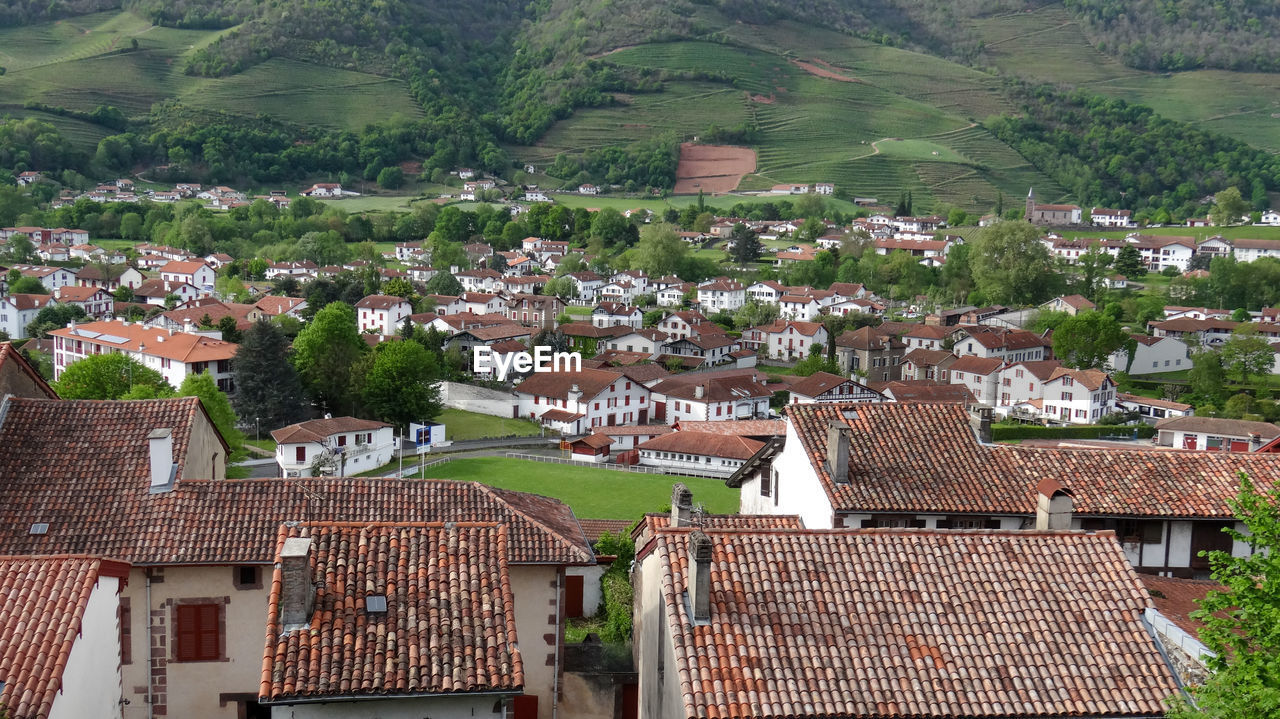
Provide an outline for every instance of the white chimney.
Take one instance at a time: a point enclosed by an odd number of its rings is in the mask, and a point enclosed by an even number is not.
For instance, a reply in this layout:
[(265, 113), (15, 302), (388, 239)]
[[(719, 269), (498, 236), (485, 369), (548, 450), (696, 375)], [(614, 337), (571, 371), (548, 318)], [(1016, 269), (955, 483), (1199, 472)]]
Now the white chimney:
[(174, 460), (172, 428), (163, 428), (151, 431), (148, 436), (149, 450), (150, 482), (150, 493), (166, 492), (172, 490), (176, 480), (177, 465)]
[(1051, 478), (1044, 478), (1037, 486), (1036, 530), (1066, 530), (1071, 529), (1073, 509), (1073, 498), (1069, 490), (1059, 482)]
[(840, 421), (832, 420), (829, 425), (827, 435), (827, 450), (826, 467), (833, 481), (838, 484), (845, 484), (849, 483), (848, 472), (849, 468), (850, 434), (848, 428)]
[(701, 384), (695, 385), (694, 394), (695, 399), (702, 399), (705, 395), (705, 386)]
[(281, 551), (281, 570), (280, 623), (285, 627), (303, 625), (309, 623), (314, 605), (315, 592), (310, 569), (309, 553), (312, 542), (310, 538), (295, 537), (286, 539)]
[(688, 570), (687, 587), (692, 622), (708, 622), (710, 618), (710, 596), (712, 548), (711, 540), (701, 530), (696, 530), (689, 535), (690, 558)]

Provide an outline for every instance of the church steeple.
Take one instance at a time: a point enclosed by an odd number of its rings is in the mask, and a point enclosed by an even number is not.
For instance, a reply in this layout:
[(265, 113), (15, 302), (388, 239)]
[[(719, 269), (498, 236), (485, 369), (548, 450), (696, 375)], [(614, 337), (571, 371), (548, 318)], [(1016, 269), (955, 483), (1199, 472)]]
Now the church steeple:
[(1026, 206), (1024, 215), (1026, 220), (1030, 222), (1034, 221), (1034, 217), (1035, 201), (1033, 188), (1029, 188), (1028, 194), (1026, 200)]

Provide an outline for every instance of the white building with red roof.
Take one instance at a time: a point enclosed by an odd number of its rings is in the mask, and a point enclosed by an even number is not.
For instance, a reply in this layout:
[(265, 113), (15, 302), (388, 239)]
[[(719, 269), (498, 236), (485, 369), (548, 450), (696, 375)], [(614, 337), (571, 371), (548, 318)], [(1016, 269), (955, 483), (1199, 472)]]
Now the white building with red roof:
[(290, 425), (271, 432), (271, 436), (277, 443), (275, 457), (283, 477), (307, 477), (322, 474), (345, 476), (357, 474), (378, 468), (390, 462), (395, 448), (394, 426), (386, 423), (350, 417), (328, 417)]
[(159, 268), (161, 279), (171, 282), (181, 282), (189, 284), (206, 293), (212, 292), (217, 273), (203, 259), (193, 261), (172, 261)]
[(357, 318), (357, 326), (360, 332), (371, 331), (384, 335), (393, 335), (398, 331), (403, 320), (412, 313), (412, 306), (406, 299), (397, 296), (379, 295), (370, 295), (361, 299), (355, 306)]
[(653, 416), (649, 388), (615, 371), (585, 368), (577, 372), (558, 372), (534, 373), (515, 387), (518, 417), (532, 419), (567, 436), (581, 434), (598, 427), (621, 425), (647, 424)]
[(12, 340), (23, 339), (27, 337), (26, 327), (34, 319), (41, 309), (56, 304), (55, 298), (51, 295), (23, 294), (13, 294), (0, 298), (0, 329)]
[(221, 390), (230, 393), (235, 391), (231, 365), (238, 348), (237, 344), (201, 335), (175, 332), (120, 320), (83, 323), (52, 331), (50, 335), (54, 341), (54, 367), (55, 381), (73, 363), (90, 355), (123, 353), (159, 373), (176, 389), (187, 376), (209, 372)]

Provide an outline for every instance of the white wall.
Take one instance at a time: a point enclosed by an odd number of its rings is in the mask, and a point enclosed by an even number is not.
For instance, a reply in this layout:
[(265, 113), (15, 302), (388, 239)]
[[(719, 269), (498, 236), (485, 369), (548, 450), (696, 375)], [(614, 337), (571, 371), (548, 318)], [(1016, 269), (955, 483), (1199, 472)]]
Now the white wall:
[(754, 477), (744, 482), (740, 492), (740, 512), (746, 514), (800, 515), (805, 527), (811, 529), (833, 528), (833, 509), (827, 494), (810, 462), (791, 421), (787, 419), (787, 437), (783, 451), (774, 458), (771, 469), (763, 470), (774, 473), (773, 491), (769, 497), (760, 497), (760, 481)]
[(566, 574), (570, 576), (584, 576), (583, 587), (583, 617), (594, 617), (599, 610), (603, 599), (603, 593), (600, 579), (605, 571), (610, 568), (610, 564), (596, 564), (598, 565), (566, 567)]
[(470, 719), (474, 717), (503, 717), (504, 713), (492, 711), (502, 697), (491, 695), (482, 696), (390, 699), (306, 704), (273, 707), (271, 713), (272, 719), (421, 719), (426, 716), (435, 719)]
[(49, 715), (49, 719), (117, 718), (122, 716), (121, 696), (123, 686), (120, 661), (121, 656), (118, 612), (119, 604), (119, 578), (100, 576), (89, 598), (81, 622), (81, 632), (72, 646), (62, 677), (62, 688), (56, 696)]
[(516, 405), (516, 398), (508, 392), (453, 382), (440, 382), (442, 401), (445, 407), (502, 417), (510, 418)]

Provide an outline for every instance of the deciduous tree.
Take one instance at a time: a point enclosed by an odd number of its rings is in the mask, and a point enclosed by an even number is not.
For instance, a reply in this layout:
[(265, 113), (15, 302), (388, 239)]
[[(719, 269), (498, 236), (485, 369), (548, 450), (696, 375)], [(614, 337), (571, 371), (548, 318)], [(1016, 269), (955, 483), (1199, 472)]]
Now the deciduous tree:
[(671, 226), (663, 223), (646, 226), (641, 233), (641, 238), (635, 250), (633, 267), (644, 270), (651, 276), (658, 277), (674, 273), (688, 252), (688, 247)]
[(976, 288), (991, 302), (1010, 304), (1028, 304), (1038, 301), (1052, 291), (1052, 285), (1047, 281), (1054, 277), (1051, 255), (1040, 239), (1039, 230), (1029, 223), (1015, 222), (1000, 222), (986, 228), (977, 238), (970, 256), (970, 264)]
[(53, 387), (63, 399), (121, 399), (136, 385), (147, 385), (158, 392), (171, 393), (172, 388), (160, 373), (123, 354), (103, 354), (88, 356), (69, 365)]
[(429, 420), (438, 415), (442, 409), (438, 384), (442, 372), (437, 358), (418, 342), (386, 342), (378, 346), (373, 355), (372, 362), (364, 379), (362, 393), (366, 409), (380, 420), (396, 425), (402, 432), (407, 430), (409, 423)]
[(1228, 371), (1236, 373), (1242, 383), (1247, 383), (1250, 376), (1270, 374), (1275, 358), (1275, 352), (1268, 342), (1262, 338), (1254, 324), (1245, 324), (1236, 328), (1231, 338), (1224, 343), (1220, 349), (1223, 368)]
[(332, 302), (317, 313), (312, 322), (305, 327), (294, 340), (293, 362), (304, 385), (317, 404), (331, 413), (349, 415), (354, 413), (356, 397), (352, 385), (352, 369), (356, 362), (368, 349), (357, 329), (356, 316), (351, 306), (341, 302)]
[(186, 397), (190, 396), (198, 397), (215, 426), (232, 449), (238, 449), (243, 443), (243, 436), (237, 427), (238, 420), (235, 412), (226, 394), (219, 389), (212, 375), (206, 371), (199, 374), (190, 374), (185, 377), (178, 390), (178, 395)]
[(1117, 321), (1104, 313), (1093, 311), (1079, 313), (1063, 321), (1053, 332), (1053, 352), (1066, 366), (1081, 369), (1101, 368), (1111, 354), (1125, 342), (1127, 337)]

